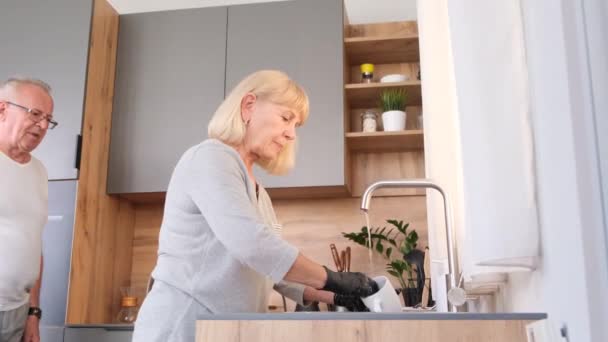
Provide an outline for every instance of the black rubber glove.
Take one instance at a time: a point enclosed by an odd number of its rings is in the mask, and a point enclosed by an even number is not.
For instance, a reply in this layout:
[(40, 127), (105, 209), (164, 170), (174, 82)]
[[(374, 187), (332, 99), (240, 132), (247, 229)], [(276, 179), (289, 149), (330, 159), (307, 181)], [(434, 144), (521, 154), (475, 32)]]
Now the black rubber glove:
[(346, 307), (346, 309), (352, 312), (365, 312), (370, 310), (365, 306), (360, 297), (355, 296), (351, 295), (345, 295), (336, 293), (334, 296), (334, 305), (339, 306)]
[(347, 295), (352, 295), (358, 297), (367, 297), (379, 290), (378, 286), (375, 281), (365, 275), (365, 274), (357, 272), (335, 272), (330, 270), (324, 266), (327, 274), (327, 280), (325, 286), (321, 289), (337, 293)]

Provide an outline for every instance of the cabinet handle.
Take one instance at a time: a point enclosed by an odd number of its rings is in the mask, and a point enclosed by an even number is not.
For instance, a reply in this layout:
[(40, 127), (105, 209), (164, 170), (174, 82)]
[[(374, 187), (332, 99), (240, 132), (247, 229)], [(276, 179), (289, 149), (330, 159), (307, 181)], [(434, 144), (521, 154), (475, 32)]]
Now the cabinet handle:
[(81, 155), (82, 141), (82, 135), (78, 134), (77, 137), (76, 152), (75, 161), (75, 165), (74, 167), (78, 170), (80, 170)]

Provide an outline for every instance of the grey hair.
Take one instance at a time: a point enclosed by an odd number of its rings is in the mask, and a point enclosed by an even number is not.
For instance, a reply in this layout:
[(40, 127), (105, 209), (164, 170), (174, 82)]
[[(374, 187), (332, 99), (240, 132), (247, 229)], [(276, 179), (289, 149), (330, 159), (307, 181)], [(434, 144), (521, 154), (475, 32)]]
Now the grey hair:
[(0, 91), (4, 90), (10, 87), (10, 88), (15, 89), (22, 85), (31, 85), (36, 86), (42, 89), (50, 96), (52, 90), (49, 84), (41, 80), (27, 77), (14, 76), (9, 78), (5, 81), (0, 84)]

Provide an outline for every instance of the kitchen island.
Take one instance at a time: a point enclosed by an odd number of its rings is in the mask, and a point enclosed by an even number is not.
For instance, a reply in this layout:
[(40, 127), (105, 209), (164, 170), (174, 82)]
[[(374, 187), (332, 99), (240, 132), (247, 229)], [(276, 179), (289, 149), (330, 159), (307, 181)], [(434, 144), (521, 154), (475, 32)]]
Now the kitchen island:
[(383, 341), (410, 341), (443, 342), (447, 341), (486, 342), (527, 342), (525, 327), (527, 323), (548, 318), (546, 314), (540, 313), (443, 313), (427, 312), (387, 313), (360, 313), (307, 312), (301, 313), (266, 314), (223, 314), (203, 316), (196, 322), (196, 342), (217, 341), (237, 342), (244, 341), (262, 341), (267, 342), (290, 341), (313, 341), (317, 342), (354, 341), (368, 342)]

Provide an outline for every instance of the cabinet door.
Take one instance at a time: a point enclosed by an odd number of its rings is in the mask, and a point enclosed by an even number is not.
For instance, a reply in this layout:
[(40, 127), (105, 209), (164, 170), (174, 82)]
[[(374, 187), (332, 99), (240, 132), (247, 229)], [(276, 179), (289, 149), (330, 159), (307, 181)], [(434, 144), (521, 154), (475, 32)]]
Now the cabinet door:
[(44, 270), (42, 274), (42, 283), (40, 291), (40, 305), (45, 311), (40, 324), (50, 326), (61, 326), (65, 325), (67, 295), (68, 289), (72, 240), (73, 234), (77, 187), (77, 181), (72, 180), (68, 181), (57, 181), (49, 182), (48, 201), (49, 199), (48, 222), (44, 228), (42, 238), (42, 254), (44, 258)]
[(58, 0), (50, 1), (28, 0), (2, 0), (0, 7), (0, 42), (2, 54), (0, 58), (0, 76), (2, 80), (16, 75), (41, 79), (51, 86), (55, 104), (54, 116), (59, 125), (53, 130), (49, 130), (41, 145), (34, 151), (34, 155), (43, 162), (47, 169), (50, 180), (67, 179), (76, 179), (78, 175), (75, 163), (77, 146), (77, 138), (81, 131), (90, 29), (92, 9), (92, 0)]
[(109, 164), (108, 193), (155, 192), (166, 191), (171, 174), (179, 158), (187, 148), (207, 138), (207, 123), (224, 97), (225, 54), (227, 9), (223, 7), (125, 15), (120, 18), (119, 38)]
[(65, 329), (63, 325), (59, 326), (52, 326), (46, 325), (41, 323), (39, 327), (40, 337), (40, 341), (47, 342), (64, 342), (64, 331)]
[(277, 177), (268, 175), (260, 170), (256, 170), (256, 175), (265, 186), (269, 188), (344, 185), (344, 125), (343, 80), (343, 19), (342, 0), (293, 0), (291, 1), (244, 5), (229, 7), (228, 26), (226, 78), (227, 94), (239, 81), (252, 72), (262, 69), (280, 69), (304, 87), (310, 98), (310, 115), (306, 124), (297, 130), (298, 140), (298, 151), (295, 169), (286, 176)]
[(79, 328), (69, 327), (65, 329), (64, 342), (131, 342), (133, 332), (129, 330), (116, 330), (101, 328)]

